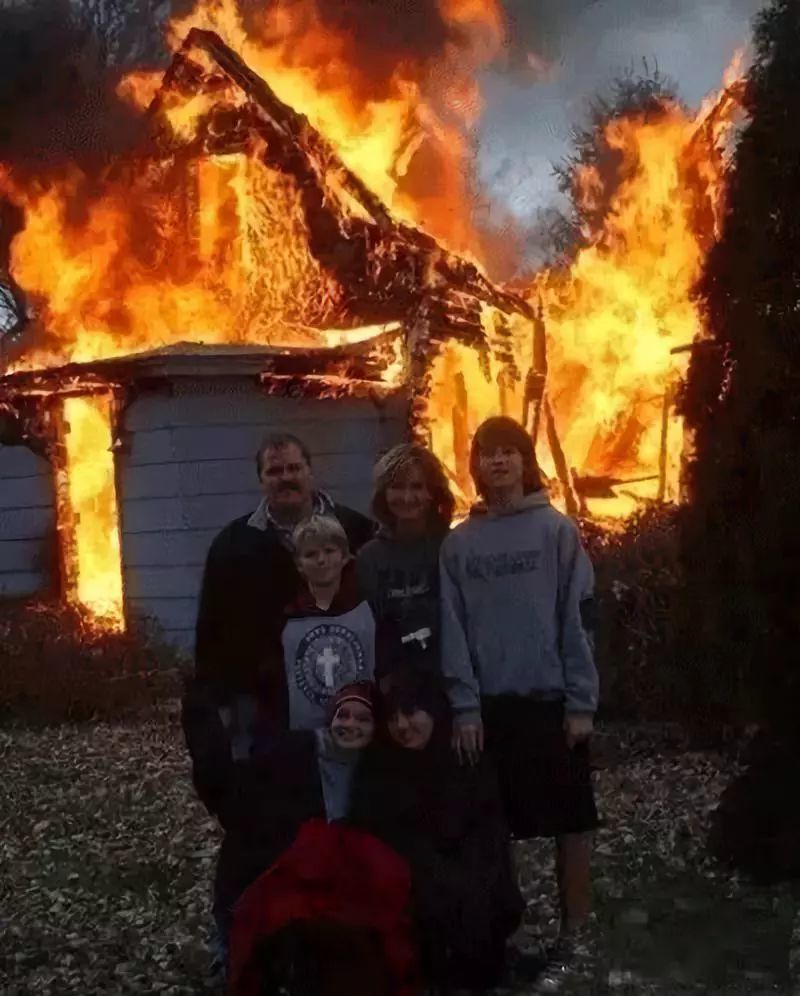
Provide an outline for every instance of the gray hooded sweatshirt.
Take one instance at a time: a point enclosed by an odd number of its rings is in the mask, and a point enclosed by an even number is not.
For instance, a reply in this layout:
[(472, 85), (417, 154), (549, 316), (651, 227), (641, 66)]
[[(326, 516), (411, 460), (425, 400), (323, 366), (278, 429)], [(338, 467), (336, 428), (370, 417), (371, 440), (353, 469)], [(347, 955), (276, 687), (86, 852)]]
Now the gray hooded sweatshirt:
[(562, 701), (569, 712), (595, 713), (598, 699), (598, 677), (593, 658), (590, 631), (593, 594), (593, 570), (573, 521), (552, 507), (545, 492), (539, 490), (525, 497), (517, 506), (497, 514), (477, 505), (467, 520), (455, 528), (443, 543), (441, 555), (442, 665), (457, 723), (478, 722), (481, 695), (515, 694)]

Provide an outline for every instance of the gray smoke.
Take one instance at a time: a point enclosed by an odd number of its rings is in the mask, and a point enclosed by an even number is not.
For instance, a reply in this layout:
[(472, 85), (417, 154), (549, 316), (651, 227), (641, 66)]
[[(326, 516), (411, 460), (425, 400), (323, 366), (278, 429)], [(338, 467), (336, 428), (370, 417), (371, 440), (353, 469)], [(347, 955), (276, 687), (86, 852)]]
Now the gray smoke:
[(511, 28), (512, 42), (551, 58), (558, 58), (571, 47), (571, 41), (582, 34), (606, 35), (615, 30), (644, 32), (652, 36), (673, 31), (681, 35), (692, 25), (722, 19), (734, 22), (739, 19), (749, 19), (760, 4), (751, 0), (506, 0), (505, 7)]
[(647, 66), (677, 81), (682, 100), (696, 107), (707, 93), (719, 87), (724, 70), (736, 49), (750, 42), (752, 16), (764, 5), (761, 0), (505, 0), (511, 28), (508, 66), (487, 75), (484, 88), (486, 107), (480, 133), (480, 176), (495, 199), (522, 222), (532, 225), (538, 213), (560, 203), (551, 165), (569, 153), (571, 128), (582, 123), (589, 99), (605, 92), (615, 76)]

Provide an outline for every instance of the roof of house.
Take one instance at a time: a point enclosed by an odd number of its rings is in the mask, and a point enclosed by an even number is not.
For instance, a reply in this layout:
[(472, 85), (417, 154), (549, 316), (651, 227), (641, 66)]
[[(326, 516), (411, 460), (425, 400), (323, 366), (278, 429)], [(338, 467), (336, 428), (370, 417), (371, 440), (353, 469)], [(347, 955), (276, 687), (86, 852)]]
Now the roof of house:
[[(172, 62), (149, 109), (150, 136), (141, 156), (159, 160), (175, 155), (176, 134), (166, 125), (164, 112), (172, 100), (208, 95), (209, 112), (198, 120), (192, 139), (183, 139), (183, 153), (191, 158), (246, 149), (270, 167), (293, 176), (301, 193), (311, 254), (343, 286), (349, 314), (343, 325), (415, 328), (411, 351), (430, 358), (429, 339), (435, 344), (453, 338), (482, 349), (488, 348), (481, 315), (485, 305), (530, 318), (534, 315), (527, 301), (494, 285), (475, 264), (445, 249), (428, 234), (396, 220), (378, 197), (344, 164), (333, 148), (305, 118), (287, 105), (213, 32), (192, 28)], [(304, 376), (343, 368), (355, 377), (359, 366), (375, 375), (375, 344), (371, 339), (342, 346), (354, 329), (343, 332), (340, 337), (316, 328), (313, 337), (327, 339), (328, 346), (297, 349), (255, 345), (203, 346), (186, 340), (138, 354), (64, 365), (35, 377), (23, 370), (0, 377), (0, 386), (13, 393), (70, 379), (139, 377), (146, 366), (163, 374), (218, 369), (261, 369), (276, 375)], [(141, 168), (140, 159), (119, 161), (111, 172)], [(236, 114), (219, 94), (230, 94), (233, 87), (240, 97)]]
[(390, 373), (402, 356), (403, 329), (395, 324), (378, 330), (368, 339), (316, 348), (266, 346), (255, 344), (204, 344), (183, 341), (141, 352), (41, 369), (19, 369), (0, 378), (0, 399), (9, 399), (27, 394), (71, 393), (112, 384), (122, 384), (179, 377), (254, 376), (265, 382), (272, 381), (324, 378), (331, 382), (373, 383), (376, 387), (389, 390), (400, 386), (400, 379)]
[(193, 28), (176, 54), (149, 111), (153, 124), (153, 154), (174, 151), (175, 136), (168, 127), (157, 128), (161, 111), (177, 91), (185, 96), (220, 93), (232, 83), (247, 100), (234, 116), (221, 100), (217, 117), (211, 112), (193, 139), (198, 155), (241, 150), (253, 136), (258, 136), (257, 154), (269, 167), (292, 174), (298, 182), (303, 202), (311, 252), (346, 288), (350, 305), (365, 324), (405, 318), (424, 295), (453, 292), (463, 298), (491, 305), (507, 313), (532, 314), (527, 301), (494, 285), (477, 265), (445, 249), (431, 236), (394, 218), (382, 201), (347, 167), (329, 142), (303, 116), (280, 100), (271, 88), (215, 33)]

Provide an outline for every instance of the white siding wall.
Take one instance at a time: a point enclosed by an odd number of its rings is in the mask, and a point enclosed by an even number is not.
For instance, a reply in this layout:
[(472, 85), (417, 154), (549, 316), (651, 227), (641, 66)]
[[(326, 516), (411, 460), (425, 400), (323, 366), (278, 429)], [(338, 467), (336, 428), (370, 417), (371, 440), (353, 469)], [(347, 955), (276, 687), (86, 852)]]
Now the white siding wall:
[(34, 594), (48, 587), (53, 580), (49, 575), (51, 559), (49, 547), (55, 528), (54, 492), (51, 468), (46, 460), (23, 446), (0, 446), (0, 596), (25, 596)]
[(266, 397), (246, 378), (215, 379), (175, 382), (171, 394), (142, 394), (128, 409), (125, 424), (131, 446), (118, 458), (126, 593), (130, 609), (155, 617), (172, 641), (188, 649), (192, 646), (198, 592), (207, 550), (216, 533), (231, 520), (254, 509), (260, 498), (253, 457), (266, 432), (290, 431), (302, 438), (311, 450), (317, 483), (338, 501), (365, 512), (368, 506), (372, 467), (377, 455), (404, 438), (407, 405), (397, 398), (380, 407), (364, 399), (319, 400)]

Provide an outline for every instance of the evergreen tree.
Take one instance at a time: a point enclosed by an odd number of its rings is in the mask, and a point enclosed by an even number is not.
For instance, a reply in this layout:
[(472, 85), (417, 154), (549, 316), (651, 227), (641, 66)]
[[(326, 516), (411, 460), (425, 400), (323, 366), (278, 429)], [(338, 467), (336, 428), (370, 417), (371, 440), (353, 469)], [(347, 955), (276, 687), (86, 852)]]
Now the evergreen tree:
[[(611, 199), (625, 178), (623, 153), (609, 144), (607, 134), (608, 125), (615, 120), (636, 116), (646, 121), (657, 121), (676, 106), (681, 106), (675, 82), (655, 68), (652, 72), (647, 62), (643, 61), (643, 73), (627, 72), (613, 80), (607, 96), (598, 95), (589, 103), (586, 123), (574, 129), (571, 138), (572, 152), (554, 168), (559, 190), (567, 197), (569, 204), (568, 212), (556, 212), (547, 219), (549, 240), (554, 247), (557, 258), (567, 262), (587, 240), (587, 234), (599, 230), (608, 211)], [(587, 167), (596, 170), (600, 181), (596, 196), (590, 203), (582, 196), (580, 178)]]
[(774, 0), (755, 22), (755, 59), (748, 78), (746, 105), (750, 120), (739, 139), (722, 237), (710, 254), (697, 292), (708, 313), (711, 339), (695, 348), (683, 404), (688, 425), (695, 432), (695, 455), (688, 476), (690, 503), (684, 511), (681, 554), (687, 581), (682, 617), (684, 662), (696, 690), (721, 715), (738, 702), (742, 711), (779, 733), (800, 734), (800, 434), (800, 84), (800, 6), (796, 0)]

